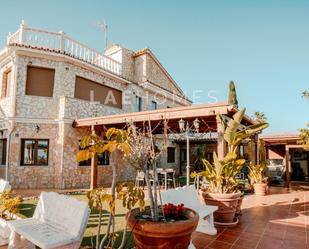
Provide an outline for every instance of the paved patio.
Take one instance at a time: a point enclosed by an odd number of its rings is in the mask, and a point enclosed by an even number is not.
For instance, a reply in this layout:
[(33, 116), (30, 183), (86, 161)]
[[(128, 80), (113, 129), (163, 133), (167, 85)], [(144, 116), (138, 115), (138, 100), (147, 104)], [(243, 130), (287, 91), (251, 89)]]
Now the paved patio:
[[(309, 249), (309, 186), (297, 186), (293, 186), (289, 189), (281, 187), (271, 187), (267, 196), (259, 197), (252, 195), (246, 196), (243, 202), (242, 211), (242, 215), (240, 219), (240, 223), (235, 227), (226, 229), (218, 228), (218, 233), (215, 237), (196, 232), (193, 235), (193, 242), (197, 249), (289, 249)], [(17, 193), (23, 196), (37, 196), (42, 190), (32, 191), (34, 190), (18, 190)], [(62, 190), (61, 192), (68, 192)], [(7, 247), (0, 247), (2, 249)]]
[(219, 228), (217, 236), (210, 236), (196, 232), (193, 236), (193, 242), (197, 249), (202, 249), (206, 248), (213, 249), (300, 249), (309, 249), (309, 188), (305, 186), (300, 187), (293, 187), (290, 191), (286, 188), (274, 187), (270, 187), (270, 195), (259, 197), (251, 195), (244, 199), (242, 209), (242, 215), (240, 219), (240, 223), (235, 227), (227, 229)]

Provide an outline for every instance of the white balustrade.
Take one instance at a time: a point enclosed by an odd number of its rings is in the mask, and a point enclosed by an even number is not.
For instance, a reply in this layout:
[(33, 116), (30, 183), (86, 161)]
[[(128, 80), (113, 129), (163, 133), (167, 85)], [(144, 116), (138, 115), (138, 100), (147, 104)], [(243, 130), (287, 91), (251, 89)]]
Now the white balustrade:
[(29, 28), (26, 25), (22, 24), (19, 30), (12, 34), (9, 34), (7, 41), (7, 45), (18, 45), (36, 49), (40, 49), (52, 52), (62, 53), (69, 56), (93, 65), (118, 75), (121, 75), (121, 63), (109, 57), (104, 55), (100, 52), (94, 49), (90, 48), (83, 44), (71, 38), (61, 31), (59, 32), (52, 32), (44, 30), (39, 29)]

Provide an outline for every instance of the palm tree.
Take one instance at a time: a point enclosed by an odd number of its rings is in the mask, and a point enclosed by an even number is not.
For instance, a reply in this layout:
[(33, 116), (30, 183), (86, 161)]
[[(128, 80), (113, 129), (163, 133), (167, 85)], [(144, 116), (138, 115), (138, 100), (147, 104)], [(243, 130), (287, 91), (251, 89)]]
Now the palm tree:
[(308, 123), (307, 126), (308, 128), (303, 128), (299, 130), (300, 132), (299, 139), (298, 143), (302, 145), (304, 145), (305, 150), (309, 151), (309, 125)]
[[(309, 122), (307, 125), (308, 128), (303, 128), (299, 130), (300, 132), (299, 139), (298, 143), (302, 145), (304, 145), (305, 150), (308, 150), (309, 152)], [(304, 91), (301, 95), (309, 100), (309, 91)]]
[(302, 96), (308, 99), (309, 99), (309, 91), (303, 91), (302, 94)]
[(259, 123), (264, 123), (268, 120), (267, 119), (266, 115), (262, 112), (256, 111), (258, 112), (255, 112), (253, 116), (254, 120), (258, 122)]

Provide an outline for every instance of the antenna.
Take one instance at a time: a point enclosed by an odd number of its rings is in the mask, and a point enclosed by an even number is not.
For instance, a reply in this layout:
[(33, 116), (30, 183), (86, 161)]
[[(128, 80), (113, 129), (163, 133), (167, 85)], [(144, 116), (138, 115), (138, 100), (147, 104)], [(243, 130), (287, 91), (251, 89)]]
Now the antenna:
[(105, 36), (105, 47), (104, 51), (107, 47), (108, 39), (108, 26), (106, 22), (105, 23), (105, 19), (103, 22), (98, 22), (97, 27), (99, 27), (103, 32)]

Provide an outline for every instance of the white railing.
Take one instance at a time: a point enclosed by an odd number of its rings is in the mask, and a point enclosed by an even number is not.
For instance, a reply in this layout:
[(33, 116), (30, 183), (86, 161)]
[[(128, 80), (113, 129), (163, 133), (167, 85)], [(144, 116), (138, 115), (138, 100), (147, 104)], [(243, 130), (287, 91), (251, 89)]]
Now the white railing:
[(23, 23), (22, 23), (19, 30), (13, 34), (9, 34), (7, 41), (7, 45), (19, 45), (28, 47), (36, 49), (41, 49), (53, 52), (61, 53), (85, 62), (91, 64), (95, 66), (111, 72), (118, 75), (121, 75), (121, 70), (122, 68), (120, 63), (96, 50), (88, 47), (66, 35), (64, 32), (52, 32), (39, 29), (29, 28)]

